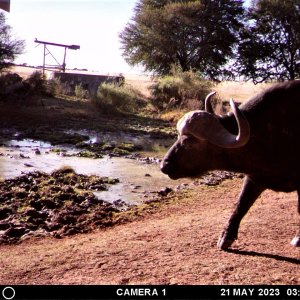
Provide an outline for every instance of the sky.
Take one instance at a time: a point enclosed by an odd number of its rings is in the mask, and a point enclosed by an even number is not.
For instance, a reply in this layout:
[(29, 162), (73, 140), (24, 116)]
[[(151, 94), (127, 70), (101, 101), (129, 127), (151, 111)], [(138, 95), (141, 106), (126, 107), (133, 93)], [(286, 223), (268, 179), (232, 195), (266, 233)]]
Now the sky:
[[(26, 63), (31, 66), (41, 66), (43, 63), (43, 45), (33, 42), (36, 38), (41, 41), (51, 42), (68, 45), (79, 45), (81, 50), (67, 50), (66, 64), (69, 69), (77, 68), (80, 69), (86, 69), (104, 74), (138, 74), (142, 73), (142, 68), (134, 67), (129, 66), (123, 59), (119, 34), (134, 15), (134, 8), (139, 0), (11, 0), (10, 14), (5, 12), (7, 23), (12, 27), (15, 38), (25, 40), (26, 46), (24, 53), (17, 58), (15, 63), (20, 64)], [(64, 48), (49, 46), (48, 48), (61, 65), (63, 61)], [(50, 55), (46, 56), (46, 64), (51, 65), (57, 64)], [(250, 0), (245, 1), (247, 4)]]
[[(68, 45), (80, 45), (80, 50), (67, 50), (66, 64), (68, 68), (86, 69), (104, 74), (117, 74), (121, 73), (126, 74), (130, 73), (134, 74), (138, 74), (143, 71), (138, 68), (134, 68), (128, 65), (123, 58), (120, 41), (118, 36), (133, 16), (134, 12), (134, 8), (138, 0), (11, 0), (10, 14), (5, 12), (7, 23), (12, 27), (12, 31), (15, 38), (25, 40), (26, 46), (24, 53), (17, 58), (15, 63), (21, 64), (26, 63), (33, 66), (39, 66), (43, 64), (43, 45), (33, 42), (36, 38), (41, 41), (44, 41)], [(63, 60), (64, 48), (58, 47), (48, 46), (49, 50), (61, 64)], [(46, 60), (46, 64), (52, 65), (56, 64), (51, 55), (47, 55)]]

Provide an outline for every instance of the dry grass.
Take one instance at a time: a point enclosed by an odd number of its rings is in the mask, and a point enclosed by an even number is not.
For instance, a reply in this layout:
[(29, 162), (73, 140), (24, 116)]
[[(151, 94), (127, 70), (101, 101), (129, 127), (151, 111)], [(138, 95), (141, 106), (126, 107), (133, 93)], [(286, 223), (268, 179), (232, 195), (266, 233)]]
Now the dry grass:
[(155, 80), (150, 76), (144, 75), (137, 75), (125, 74), (125, 82), (130, 85), (139, 90), (142, 95), (146, 98), (149, 98), (151, 94), (150, 91), (150, 87), (154, 84)]
[(244, 102), (246, 101), (254, 95), (262, 91), (267, 88), (272, 84), (268, 83), (263, 83), (255, 85), (251, 82), (234, 82), (224, 81), (214, 87), (214, 90), (216, 90), (219, 96), (223, 101), (226, 100), (228, 101), (231, 98), (239, 102)]
[[(218, 94), (222, 101), (228, 101), (231, 97), (238, 102), (245, 102), (256, 94), (261, 92), (266, 89), (272, 85), (272, 83), (263, 83), (255, 85), (251, 82), (225, 81), (214, 86), (211, 90), (215, 90)], [(153, 79), (149, 76), (141, 75), (125, 75), (126, 82), (134, 87), (139, 90), (142, 94), (148, 98), (150, 97), (150, 93), (149, 88), (155, 81), (155, 79)], [(178, 114), (178, 112), (174, 113), (170, 112), (171, 115)]]

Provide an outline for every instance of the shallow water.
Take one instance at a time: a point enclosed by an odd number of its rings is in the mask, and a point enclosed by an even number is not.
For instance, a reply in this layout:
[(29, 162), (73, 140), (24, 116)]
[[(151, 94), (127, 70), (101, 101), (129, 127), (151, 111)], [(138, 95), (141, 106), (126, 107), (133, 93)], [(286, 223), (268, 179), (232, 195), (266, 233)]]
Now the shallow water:
[[(15, 177), (19, 175), (37, 170), (49, 173), (56, 169), (66, 166), (72, 167), (77, 173), (89, 175), (94, 174), (100, 176), (119, 178), (120, 183), (115, 185), (110, 185), (109, 191), (103, 192), (97, 192), (96, 195), (103, 200), (111, 202), (120, 199), (131, 204), (137, 204), (152, 198), (159, 191), (167, 187), (174, 188), (180, 184), (190, 183), (190, 180), (173, 181), (159, 171), (159, 164), (148, 164), (136, 160), (116, 157), (111, 158), (107, 156), (101, 159), (73, 157), (67, 157), (51, 152), (51, 144), (42, 142), (29, 140), (18, 141), (13, 140), (0, 147), (0, 174), (3, 179)], [(37, 150), (41, 154), (36, 154)], [(68, 152), (72, 151), (70, 148)]]
[(112, 144), (127, 143), (131, 143), (137, 146), (140, 146), (144, 151), (157, 153), (158, 152), (165, 152), (174, 142), (176, 138), (160, 138), (156, 137), (156, 138), (150, 136), (150, 134), (142, 135), (135, 134), (131, 133), (121, 132), (102, 132), (98, 133), (85, 130), (70, 130), (65, 133), (72, 134), (77, 134), (90, 137), (87, 143), (107, 143)]

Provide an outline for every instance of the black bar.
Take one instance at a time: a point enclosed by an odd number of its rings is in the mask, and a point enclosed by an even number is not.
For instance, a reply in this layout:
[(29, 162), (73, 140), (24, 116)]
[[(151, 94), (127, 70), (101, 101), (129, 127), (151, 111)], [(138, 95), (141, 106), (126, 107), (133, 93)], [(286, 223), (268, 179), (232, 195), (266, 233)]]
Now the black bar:
[(76, 50), (80, 49), (80, 46), (78, 45), (69, 45), (54, 43), (50, 42), (40, 41), (36, 39), (35, 38), (35, 42), (38, 43), (46, 45), (50, 45), (55, 46), (63, 47), (71, 49)]
[(251, 299), (300, 299), (300, 285), (290, 286), (278, 285), (280, 286), (256, 285), (211, 285), (207, 286), (201, 285), (185, 286), (167, 286), (161, 285), (155, 286), (135, 285), (123, 286), (107, 285), (103, 286), (99, 285), (73, 285), (69, 286), (49, 285), (44, 286), (40, 285), (36, 285), (32, 286), (28, 285), (0, 285), (0, 300), (29, 300), (33, 299), (46, 300), (70, 299), (75, 300), (95, 299), (100, 300), (104, 299), (108, 300), (125, 299), (184, 299), (188, 300), (199, 299)]

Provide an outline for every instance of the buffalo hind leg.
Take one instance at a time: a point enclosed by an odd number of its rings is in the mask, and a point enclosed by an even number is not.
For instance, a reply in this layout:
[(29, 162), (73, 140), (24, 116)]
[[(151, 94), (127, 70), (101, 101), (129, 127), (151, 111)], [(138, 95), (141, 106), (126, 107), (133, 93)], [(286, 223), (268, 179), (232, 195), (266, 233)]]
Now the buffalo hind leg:
[[(295, 247), (300, 247), (300, 230), (298, 234), (298, 235), (295, 236), (291, 242), (291, 246), (292, 245)], [(298, 213), (300, 216), (300, 189), (297, 190), (298, 196)]]
[(234, 211), (229, 220), (226, 228), (221, 235), (218, 242), (218, 248), (225, 250), (231, 246), (233, 242), (237, 239), (239, 226), (242, 219), (246, 214), (255, 201), (264, 190), (265, 188), (255, 184), (255, 183), (250, 177), (246, 176), (243, 187)]

